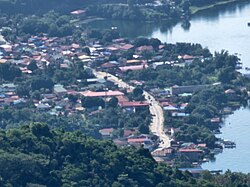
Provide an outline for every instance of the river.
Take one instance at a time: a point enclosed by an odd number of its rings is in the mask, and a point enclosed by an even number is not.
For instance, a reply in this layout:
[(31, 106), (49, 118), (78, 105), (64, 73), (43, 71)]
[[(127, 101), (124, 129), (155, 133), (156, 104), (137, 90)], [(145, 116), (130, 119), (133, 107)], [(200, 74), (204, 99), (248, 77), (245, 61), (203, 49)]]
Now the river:
[[(92, 23), (92, 26), (98, 28), (106, 28), (117, 27), (122, 36), (131, 38), (141, 36), (158, 38), (163, 42), (171, 43), (184, 42), (199, 43), (213, 51), (218, 51), (225, 49), (232, 53), (237, 53), (243, 62), (244, 67), (250, 67), (250, 29), (247, 25), (250, 20), (250, 1), (236, 4), (225, 5), (225, 6), (218, 8), (204, 11), (194, 16), (191, 20), (191, 25), (189, 29), (183, 29), (180, 23), (173, 25), (145, 23), (121, 22), (104, 20)], [(225, 172), (228, 168), (233, 171), (238, 171), (247, 173), (250, 172), (250, 150), (247, 149), (250, 147), (250, 124), (249, 120), (250, 112), (249, 108), (241, 108), (225, 119), (221, 129), (222, 133), (220, 136), (221, 137), (235, 141), (237, 145), (235, 149), (224, 149), (223, 153), (216, 155), (216, 160), (213, 162), (209, 162), (202, 165), (203, 169), (221, 169)]]

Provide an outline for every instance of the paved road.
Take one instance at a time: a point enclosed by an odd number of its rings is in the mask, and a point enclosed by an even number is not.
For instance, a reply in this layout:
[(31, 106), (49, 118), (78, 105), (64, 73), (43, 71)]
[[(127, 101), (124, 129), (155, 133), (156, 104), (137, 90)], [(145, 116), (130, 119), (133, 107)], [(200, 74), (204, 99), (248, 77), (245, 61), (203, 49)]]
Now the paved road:
[[(169, 136), (165, 134), (164, 129), (164, 115), (162, 107), (160, 105), (155, 99), (152, 95), (145, 91), (144, 90), (144, 94), (146, 99), (150, 104), (149, 109), (153, 119), (150, 125), (150, 129), (152, 133), (158, 136), (160, 140), (160, 144), (158, 149), (156, 150), (160, 149), (170, 147), (170, 140)], [(119, 87), (133, 89), (134, 87), (127, 84), (117, 77), (111, 74), (104, 72), (97, 71), (93, 70), (94, 75), (98, 78), (104, 78), (105, 76), (109, 78), (107, 79), (117, 84)]]

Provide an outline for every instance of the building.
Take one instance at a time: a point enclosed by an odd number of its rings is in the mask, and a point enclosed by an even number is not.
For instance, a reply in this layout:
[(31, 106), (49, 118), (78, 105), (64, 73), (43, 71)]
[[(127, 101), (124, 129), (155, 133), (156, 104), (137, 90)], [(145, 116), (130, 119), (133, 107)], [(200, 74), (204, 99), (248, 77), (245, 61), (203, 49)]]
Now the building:
[(87, 90), (89, 91), (80, 92), (80, 94), (86, 97), (110, 97), (121, 96), (125, 94), (119, 91), (112, 91), (110, 90), (98, 92), (92, 91)]
[(54, 92), (57, 96), (62, 97), (66, 94), (67, 94), (67, 90), (63, 87), (64, 86), (60, 84), (56, 84), (55, 86), (54, 84)]
[(124, 102), (119, 102), (119, 104), (120, 106), (125, 108), (136, 107), (142, 107), (149, 106), (149, 103), (148, 103), (144, 101), (122, 101)]
[(178, 150), (178, 155), (180, 156), (184, 156), (190, 160), (192, 162), (196, 162), (200, 160), (202, 156), (203, 152), (203, 151), (198, 149), (192, 148), (194, 149), (190, 148), (192, 149), (189, 148), (185, 149), (186, 148), (182, 148)]
[(142, 70), (148, 68), (148, 65), (142, 64), (144, 65), (139, 65), (129, 66), (119, 67), (119, 70), (122, 72), (133, 71)]
[(151, 153), (153, 157), (159, 157), (163, 159), (163, 160), (167, 160), (175, 158), (174, 157), (174, 149), (170, 147), (171, 148), (165, 148), (156, 150)]
[(177, 95), (187, 93), (193, 93), (201, 90), (206, 88), (210, 86), (211, 85), (197, 85), (181, 86), (176, 85), (172, 87), (171, 86), (170, 91), (171, 95)]
[(145, 149), (149, 149), (150, 152), (154, 147), (155, 145), (153, 141), (147, 137), (139, 137), (137, 138), (129, 138), (128, 141), (129, 144), (135, 146), (135, 147), (139, 147), (143, 146)]
[(105, 129), (100, 129), (99, 132), (102, 136), (104, 138), (110, 138), (111, 137), (114, 130), (113, 128), (103, 128)]
[(179, 168), (179, 170), (185, 172), (183, 171), (188, 171), (190, 173), (195, 177), (197, 177), (201, 175), (204, 171), (205, 170), (199, 167), (195, 168)]

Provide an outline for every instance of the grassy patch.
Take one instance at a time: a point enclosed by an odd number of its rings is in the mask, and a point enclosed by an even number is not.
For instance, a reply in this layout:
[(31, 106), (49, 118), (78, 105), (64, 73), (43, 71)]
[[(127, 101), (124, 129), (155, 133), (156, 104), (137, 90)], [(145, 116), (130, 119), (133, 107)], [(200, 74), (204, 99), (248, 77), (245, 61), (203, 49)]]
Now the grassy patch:
[(224, 1), (218, 2), (214, 4), (203, 6), (199, 7), (193, 6), (190, 7), (191, 13), (191, 14), (195, 14), (203, 10), (214, 8), (218, 6), (219, 6), (235, 2), (239, 1), (243, 1), (241, 0), (230, 0), (228, 1)]

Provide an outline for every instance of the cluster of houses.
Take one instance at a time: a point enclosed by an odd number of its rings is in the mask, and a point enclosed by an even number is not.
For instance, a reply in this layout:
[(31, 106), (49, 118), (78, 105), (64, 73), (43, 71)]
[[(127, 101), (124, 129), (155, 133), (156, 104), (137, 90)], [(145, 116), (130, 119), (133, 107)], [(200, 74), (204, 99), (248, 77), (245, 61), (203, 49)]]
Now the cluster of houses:
[[(46, 36), (38, 37), (30, 37), (27, 43), (21, 42), (14, 44), (4, 44), (0, 45), (0, 63), (11, 63), (17, 65), (23, 73), (32, 76), (32, 71), (28, 67), (33, 60), (39, 69), (44, 69), (49, 65), (55, 66), (59, 68), (68, 68), (77, 61), (82, 63), (86, 67), (91, 67), (117, 75), (132, 71), (142, 70), (151, 66), (155, 68), (164, 64), (173, 65), (189, 64), (195, 60), (203, 60), (203, 57), (187, 55), (179, 56), (177, 61), (164, 62), (160, 61), (164, 50), (164, 45), (159, 45), (157, 51), (157, 55), (149, 59), (143, 58), (143, 53), (157, 50), (149, 45), (137, 47), (122, 38), (113, 40), (110, 44), (104, 45), (94, 41), (86, 41), (86, 47), (76, 43), (65, 44), (65, 40), (71, 37), (61, 38), (50, 38)], [(52, 93), (42, 93), (41, 98), (37, 100), (33, 99), (33, 103), (39, 112), (47, 112), (52, 115), (68, 115), (76, 113), (84, 113), (85, 109), (82, 105), (80, 99), (73, 103), (69, 99), (66, 95), (75, 95), (87, 97), (110, 98), (115, 96), (118, 100), (118, 105), (123, 108), (125, 112), (135, 112), (137, 107), (148, 107), (150, 104), (145, 101), (130, 101), (125, 94), (132, 90), (108, 89), (111, 83), (106, 79), (99, 79), (94, 77), (86, 80), (87, 84), (84, 88), (76, 84), (76, 85), (65, 86), (60, 84), (55, 84)], [(157, 137), (146, 134), (140, 134), (137, 129), (123, 129), (123, 133), (122, 137), (118, 139), (113, 139), (115, 143), (120, 146), (142, 146), (149, 149), (152, 153), (153, 157), (158, 161), (164, 161), (173, 164), (175, 158), (182, 157), (188, 158), (189, 162), (198, 162), (203, 156), (207, 149), (205, 144), (196, 145), (191, 143), (188, 144), (172, 141), (171, 147), (157, 150), (158, 141)], [(157, 100), (166, 112), (170, 113), (173, 118), (182, 118), (190, 115), (184, 111), (189, 103), (174, 103), (172, 98), (189, 96), (196, 92), (208, 87), (216, 85), (205, 85), (175, 86), (165, 89), (151, 89), (150, 92)], [(23, 107), (29, 98), (21, 98), (16, 93), (17, 86), (12, 83), (0, 85), (0, 109), (6, 106)], [(99, 132), (103, 138), (113, 138), (113, 132), (117, 129), (109, 128), (99, 129)], [(232, 101), (237, 100), (238, 96), (234, 90), (229, 89), (224, 92)], [(133, 50), (134, 52), (132, 59), (128, 60), (120, 55), (129, 50)], [(129, 82), (134, 85), (143, 85), (143, 82), (135, 80)], [(216, 124), (221, 122), (221, 118), (214, 118), (210, 121)], [(117, 60), (108, 60), (111, 55), (119, 57)], [(76, 14), (79, 12), (74, 12), (71, 14)], [(79, 83), (84, 80), (78, 80)]]
[(12, 106), (12, 105), (16, 107), (20, 107), (24, 106), (27, 102), (27, 100), (18, 96), (16, 93), (16, 85), (12, 83), (6, 83), (8, 84), (4, 84), (0, 85), (0, 109), (5, 107), (8, 106)]

